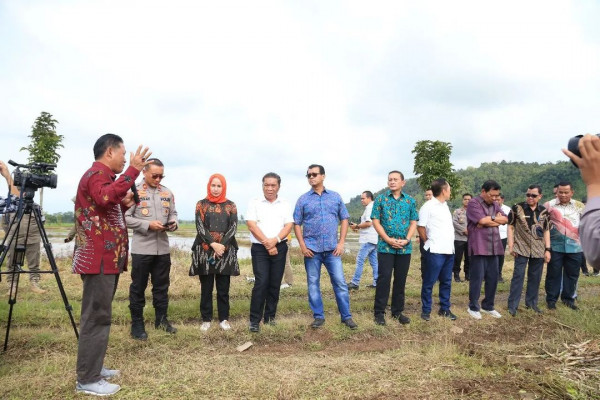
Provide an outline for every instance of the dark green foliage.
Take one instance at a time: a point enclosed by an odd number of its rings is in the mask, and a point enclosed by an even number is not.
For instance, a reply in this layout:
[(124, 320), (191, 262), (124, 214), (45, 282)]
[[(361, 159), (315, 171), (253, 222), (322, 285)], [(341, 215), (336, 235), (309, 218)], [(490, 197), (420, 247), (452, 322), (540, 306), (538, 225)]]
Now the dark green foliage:
[(417, 182), (423, 191), (427, 190), (435, 179), (441, 178), (445, 178), (451, 186), (453, 198), (460, 192), (461, 182), (459, 176), (456, 174), (450, 161), (450, 157), (452, 150), (452, 145), (448, 142), (423, 140), (417, 142), (412, 152), (415, 156), (414, 163), (414, 172), (417, 176)]
[[(451, 199), (450, 204), (451, 209), (459, 207), (461, 203), (462, 193), (468, 192), (475, 196), (479, 195), (482, 183), (489, 179), (496, 180), (502, 187), (501, 191), (505, 196), (505, 204), (511, 206), (516, 203), (524, 201), (524, 196), (530, 184), (539, 184), (543, 191), (543, 203), (553, 198), (552, 190), (554, 185), (560, 181), (570, 181), (575, 191), (574, 199), (580, 200), (585, 196), (586, 190), (578, 170), (569, 161), (559, 161), (555, 163), (531, 163), (502, 161), (498, 162), (484, 163), (479, 167), (469, 167), (463, 170), (456, 171), (456, 175), (462, 180), (460, 192)], [(423, 203), (423, 191), (419, 186), (415, 177), (406, 181), (404, 192), (414, 197), (420, 207)], [(362, 213), (363, 208), (360, 202), (360, 196), (351, 199), (347, 206), (353, 221), (357, 221)], [(376, 193), (381, 193), (385, 188)]]
[(32, 138), (29, 146), (20, 148), (21, 151), (26, 150), (29, 152), (28, 163), (38, 162), (49, 163), (57, 163), (61, 156), (55, 150), (65, 147), (62, 144), (63, 136), (56, 133), (56, 126), (57, 122), (50, 113), (42, 112), (32, 127), (32, 133), (28, 137)]

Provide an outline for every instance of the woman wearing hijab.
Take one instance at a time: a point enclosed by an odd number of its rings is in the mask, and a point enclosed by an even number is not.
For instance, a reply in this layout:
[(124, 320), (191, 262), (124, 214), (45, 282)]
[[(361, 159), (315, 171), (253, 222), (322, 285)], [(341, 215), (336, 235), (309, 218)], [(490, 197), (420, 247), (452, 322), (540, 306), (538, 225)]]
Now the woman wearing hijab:
[(230, 276), (236, 276), (240, 274), (237, 256), (238, 246), (235, 237), (237, 229), (237, 211), (235, 203), (226, 198), (226, 180), (221, 174), (213, 174), (210, 178), (207, 185), (207, 197), (199, 201), (196, 206), (195, 215), (197, 234), (195, 241), (192, 247), (192, 264), (190, 270), (190, 276), (198, 275), (201, 283), (201, 292), (200, 309), (202, 320), (201, 330), (206, 331), (210, 328), (213, 312), (212, 292), (216, 281), (218, 315), (221, 329), (226, 330), (232, 329), (229, 323), (229, 298)]

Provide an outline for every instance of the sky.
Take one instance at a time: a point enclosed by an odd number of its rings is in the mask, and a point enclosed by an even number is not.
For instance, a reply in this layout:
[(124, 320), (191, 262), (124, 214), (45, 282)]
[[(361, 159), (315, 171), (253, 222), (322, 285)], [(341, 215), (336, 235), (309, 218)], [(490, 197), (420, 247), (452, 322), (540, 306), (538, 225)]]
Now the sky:
[(322, 164), (326, 171), (325, 186), (340, 193), (345, 203), (365, 190), (376, 191), (386, 186), (387, 172), (396, 169), (413, 178), (413, 148), (418, 140), (440, 140), (453, 144), (451, 160), (456, 170), (492, 161), (552, 162), (566, 159), (561, 150), (573, 135), (600, 132), (600, 45), (599, 4), (594, 1), (320, 1), (55, 1), (0, 1), (0, 159), (25, 163), (29, 154), (19, 149), (30, 144), (31, 126), (43, 110), (52, 114), (64, 139), (57, 168), (58, 188), (44, 191), (44, 211), (51, 213), (71, 210), (78, 181), (93, 161), (93, 142), (105, 132), (121, 135), (128, 151), (146, 144), (165, 165), (164, 184), (174, 192), (180, 219), (193, 220), (195, 203), (206, 196), (206, 184), (211, 173), (222, 173), (227, 179), (227, 197), (238, 204), (238, 213), (243, 215), (250, 199), (261, 195), (261, 176), (272, 171), (282, 175), (280, 195), (292, 203), (310, 188), (304, 175), (309, 164)]

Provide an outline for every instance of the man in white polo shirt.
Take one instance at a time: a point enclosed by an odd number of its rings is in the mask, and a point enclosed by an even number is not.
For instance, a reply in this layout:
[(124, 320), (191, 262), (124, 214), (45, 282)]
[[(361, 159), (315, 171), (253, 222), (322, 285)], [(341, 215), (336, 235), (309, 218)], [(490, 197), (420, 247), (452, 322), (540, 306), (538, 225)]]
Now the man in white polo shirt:
[(439, 280), (439, 300), (440, 304), (439, 315), (455, 321), (456, 317), (450, 310), (451, 305), (450, 300), (454, 254), (454, 230), (451, 213), (446, 201), (450, 198), (451, 190), (449, 183), (443, 178), (434, 180), (431, 186), (433, 198), (425, 203), (420, 209), (417, 230), (426, 252), (426, 267), (422, 274), (423, 280), (421, 293), (422, 307), (421, 319), (429, 322), (432, 305), (432, 290), (435, 282)]
[(351, 223), (350, 228), (355, 232), (359, 232), (359, 240), (360, 248), (356, 260), (356, 266), (354, 275), (352, 279), (347, 285), (350, 290), (358, 290), (362, 274), (365, 261), (368, 258), (373, 271), (373, 283), (369, 287), (375, 288), (377, 283), (378, 273), (377, 247), (378, 235), (372, 224), (371, 216), (373, 205), (373, 195), (371, 191), (364, 191), (361, 195), (360, 201), (365, 208), (360, 220), (360, 224)]
[(250, 231), (252, 265), (255, 278), (250, 307), (250, 320), (249, 331), (258, 332), (260, 328), (260, 322), (264, 317), (264, 323), (275, 324), (275, 317), (288, 247), (286, 243), (289, 234), (293, 226), (293, 218), (291, 205), (286, 201), (278, 197), (281, 179), (278, 174), (271, 172), (265, 175), (262, 180), (263, 197), (254, 199), (250, 202), (246, 215), (247, 224)]

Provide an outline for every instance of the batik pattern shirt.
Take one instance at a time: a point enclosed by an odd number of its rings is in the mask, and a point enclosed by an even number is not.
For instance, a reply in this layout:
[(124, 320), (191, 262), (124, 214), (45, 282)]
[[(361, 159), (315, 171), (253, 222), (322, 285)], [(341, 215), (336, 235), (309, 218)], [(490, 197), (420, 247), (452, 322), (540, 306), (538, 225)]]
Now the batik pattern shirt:
[(545, 252), (544, 232), (548, 231), (551, 225), (547, 210), (542, 205), (538, 205), (533, 211), (526, 201), (513, 206), (508, 216), (508, 225), (514, 226), (514, 239), (513, 250), (519, 255), (529, 258), (544, 258)]
[[(197, 233), (195, 241), (192, 247), (192, 263), (189, 276), (215, 274), (236, 276), (240, 274), (237, 256), (238, 245), (235, 237), (237, 230), (237, 208), (234, 202), (227, 200), (222, 203), (214, 203), (205, 198), (197, 202), (195, 214)], [(225, 253), (220, 257), (216, 256), (210, 244), (215, 242), (225, 245)]]
[(75, 201), (75, 218), (77, 230), (72, 268), (74, 273), (85, 274), (117, 274), (126, 270), (128, 258), (128, 234), (124, 214), (125, 209), (120, 203), (139, 174), (137, 169), (130, 166), (118, 179), (109, 167), (99, 162), (94, 162), (92, 166), (83, 176), (80, 180)]
[(552, 223), (552, 227), (550, 231), (551, 237), (551, 246), (553, 251), (564, 253), (577, 253), (582, 252), (578, 229), (581, 217), (583, 215), (584, 207), (583, 203), (572, 199), (567, 205), (561, 205), (557, 198), (543, 204), (548, 211)]
[[(401, 192), (397, 200), (389, 189), (383, 194), (376, 197), (374, 204), (371, 219), (378, 219), (385, 232), (390, 238), (399, 239), (406, 239), (411, 221), (418, 221), (417, 203), (414, 198), (407, 194)], [(377, 247), (377, 251), (381, 253), (402, 254), (411, 254), (412, 250), (412, 243), (409, 239), (409, 243), (401, 249), (395, 249), (379, 237)]]
[(318, 253), (335, 250), (338, 243), (338, 226), (340, 221), (349, 219), (349, 214), (345, 205), (340, 195), (336, 192), (324, 188), (321, 195), (312, 190), (302, 195), (298, 200), (295, 207), (293, 216), (295, 225), (303, 225), (303, 237), (306, 247), (312, 251)]

